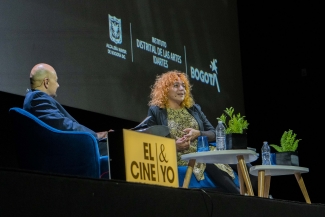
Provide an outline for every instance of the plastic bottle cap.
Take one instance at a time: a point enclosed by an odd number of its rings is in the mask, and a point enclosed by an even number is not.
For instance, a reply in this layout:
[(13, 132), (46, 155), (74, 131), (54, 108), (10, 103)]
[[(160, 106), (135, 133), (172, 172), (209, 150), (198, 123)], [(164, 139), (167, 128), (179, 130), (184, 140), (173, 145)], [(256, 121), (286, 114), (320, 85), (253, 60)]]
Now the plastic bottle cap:
[(218, 123), (222, 123), (222, 121), (218, 121)]

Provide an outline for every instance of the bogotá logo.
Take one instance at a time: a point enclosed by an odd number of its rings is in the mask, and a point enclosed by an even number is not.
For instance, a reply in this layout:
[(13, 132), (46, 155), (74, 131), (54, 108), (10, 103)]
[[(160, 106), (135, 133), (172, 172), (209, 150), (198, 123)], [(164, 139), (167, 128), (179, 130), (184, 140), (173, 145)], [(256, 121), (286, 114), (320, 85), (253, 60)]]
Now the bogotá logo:
[(220, 92), (220, 89), (217, 76), (218, 74), (217, 59), (213, 59), (211, 62), (210, 66), (212, 73), (205, 72), (202, 70), (192, 67), (192, 66), (190, 67), (191, 71), (191, 78), (201, 82), (204, 83), (208, 84), (212, 86), (217, 86), (218, 92)]
[(108, 19), (109, 21), (109, 32), (111, 41), (112, 41), (116, 44), (121, 44), (122, 42), (122, 26), (121, 19), (119, 19), (114, 16), (109, 15)]

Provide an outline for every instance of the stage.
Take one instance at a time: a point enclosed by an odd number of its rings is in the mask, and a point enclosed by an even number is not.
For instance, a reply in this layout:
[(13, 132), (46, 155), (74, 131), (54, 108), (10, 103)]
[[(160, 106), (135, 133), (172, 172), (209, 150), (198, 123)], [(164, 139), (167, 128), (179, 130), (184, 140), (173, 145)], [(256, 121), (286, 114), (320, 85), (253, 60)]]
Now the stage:
[(94, 179), (90, 179), (78, 177), (54, 175), (25, 171), (9, 169), (0, 169), (0, 178), (1, 182), (0, 189), (1, 196), (0, 214), (2, 217), (7, 216), (216, 216), (220, 217), (225, 216), (236, 216), (245, 217), (260, 216), (267, 217), (284, 216), (288, 217), (311, 216), (316, 217), (325, 215), (325, 206), (322, 204), (312, 204), (274, 199), (270, 199), (230, 194), (197, 189), (187, 189), (132, 183), (116, 180)]

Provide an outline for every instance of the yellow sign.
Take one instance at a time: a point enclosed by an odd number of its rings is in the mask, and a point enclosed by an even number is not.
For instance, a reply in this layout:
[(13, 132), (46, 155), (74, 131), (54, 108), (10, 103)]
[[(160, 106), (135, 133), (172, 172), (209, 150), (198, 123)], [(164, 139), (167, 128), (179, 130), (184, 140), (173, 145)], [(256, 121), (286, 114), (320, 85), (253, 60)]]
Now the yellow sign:
[(176, 146), (174, 139), (167, 138), (139, 132), (123, 129), (125, 162), (126, 170), (126, 181), (167, 186), (175, 187), (179, 187), (178, 178)]

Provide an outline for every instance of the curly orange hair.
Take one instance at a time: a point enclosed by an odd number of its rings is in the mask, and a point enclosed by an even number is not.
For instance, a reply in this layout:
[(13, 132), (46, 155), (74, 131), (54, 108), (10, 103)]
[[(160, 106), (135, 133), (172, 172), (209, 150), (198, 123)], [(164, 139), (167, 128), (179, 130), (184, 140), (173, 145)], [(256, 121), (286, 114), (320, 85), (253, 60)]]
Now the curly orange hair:
[(151, 92), (150, 96), (151, 100), (148, 104), (150, 106), (157, 106), (161, 108), (167, 108), (168, 106), (168, 92), (171, 85), (179, 78), (184, 82), (186, 92), (185, 97), (181, 105), (183, 107), (189, 108), (193, 106), (194, 102), (194, 100), (191, 93), (191, 86), (188, 79), (187, 75), (181, 71), (173, 70), (174, 71), (169, 71), (161, 75), (158, 75), (154, 84), (151, 88)]

